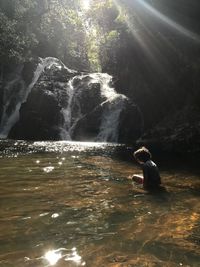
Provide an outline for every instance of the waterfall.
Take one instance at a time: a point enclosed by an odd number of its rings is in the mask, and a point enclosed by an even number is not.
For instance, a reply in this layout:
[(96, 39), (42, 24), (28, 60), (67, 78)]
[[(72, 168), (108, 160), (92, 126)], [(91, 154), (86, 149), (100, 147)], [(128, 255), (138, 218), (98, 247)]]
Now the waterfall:
[(100, 130), (100, 131), (96, 138), (96, 141), (118, 142), (118, 131), (119, 119), (122, 108), (123, 110), (124, 102), (124, 97), (122, 96), (116, 96), (115, 99), (113, 99), (109, 106), (104, 110), (101, 123)]
[[(77, 80), (81, 81), (83, 78), (87, 76), (88, 75), (77, 75), (70, 79), (67, 84), (66, 91), (68, 98), (68, 100), (65, 106), (66, 107), (63, 107), (61, 111), (63, 115), (64, 121), (62, 127), (61, 126), (60, 136), (62, 140), (72, 140), (72, 137), (71, 137), (73, 130), (76, 125), (77, 122), (82, 116), (79, 100), (79, 93), (77, 89), (74, 85), (74, 81)], [(78, 111), (76, 111), (76, 116), (74, 117), (72, 117), (72, 112), (75, 106), (78, 107)]]
[[(49, 57), (44, 59), (40, 59), (39, 63), (34, 73), (33, 78), (30, 84), (26, 86), (22, 78), (21, 72), (17, 73), (12, 81), (10, 81), (4, 89), (4, 106), (0, 128), (0, 137), (5, 138), (9, 135), (10, 138), (18, 139), (39, 140), (67, 140), (86, 141), (109, 142), (117, 142), (123, 139), (126, 134), (133, 136), (137, 129), (134, 124), (134, 121), (140, 121), (138, 113), (135, 107), (131, 105), (127, 97), (121, 94), (118, 94), (112, 86), (112, 76), (105, 73), (82, 73), (69, 69), (60, 60)], [(130, 130), (122, 133), (127, 126)], [(133, 120), (129, 120), (127, 125), (127, 117), (133, 118)], [(21, 108), (23, 103), (27, 104)]]
[[(39, 79), (45, 68), (50, 69), (54, 65), (58, 68), (60, 68), (64, 66), (68, 71), (68, 72), (72, 73), (75, 71), (68, 69), (65, 65), (61, 66), (60, 62), (57, 58), (48, 57), (43, 59), (39, 57), (39, 63), (34, 73), (34, 75), (31, 83), (30, 83), (28, 87), (26, 87), (24, 82), (21, 76), (21, 73), (16, 75), (16, 76), (12, 81), (8, 82), (8, 83), (4, 89), (5, 94), (4, 101), (4, 105), (1, 122), (0, 127), (0, 138), (5, 138), (7, 137), (9, 132), (12, 127), (19, 119), (19, 111), (21, 107), (22, 104), (26, 102), (28, 96), (34, 86)], [(8, 109), (12, 104), (13, 101), (15, 101), (15, 105), (12, 110), (10, 114), (8, 114)], [(18, 83), (20, 83), (19, 93), (18, 91), (17, 95), (15, 91), (15, 86)], [(12, 96), (6, 97), (7, 93), (7, 92), (11, 92), (9, 91), (13, 91), (11, 95)]]
[(61, 111), (63, 115), (64, 120), (63, 125), (61, 128), (60, 136), (62, 140), (71, 140), (71, 136), (70, 132), (72, 120), (72, 102), (74, 94), (74, 90), (75, 91), (73, 86), (73, 82), (76, 77), (76, 76), (69, 80), (69, 81), (67, 85), (66, 90), (68, 98), (68, 100), (65, 108), (64, 106)]
[(6, 138), (8, 133), (10, 129), (7, 122), (12, 115), (13, 111), (11, 109), (11, 105), (12, 103), (17, 105), (18, 101), (19, 100), (15, 98), (21, 98), (22, 93), (17, 96), (15, 90), (17, 86), (20, 88), (20, 92), (24, 92), (24, 87), (25, 89), (24, 83), (21, 78), (21, 74), (23, 67), (22, 65), (20, 68), (17, 68), (15, 73), (11, 80), (7, 82), (7, 83), (4, 89), (3, 103), (3, 107), (1, 120), (0, 127), (0, 138)]
[(100, 130), (99, 133), (96, 138), (96, 141), (104, 141), (117, 142), (118, 140), (118, 133), (119, 117), (122, 110), (124, 106), (127, 97), (121, 94), (118, 94), (115, 90), (115, 89), (110, 86), (112, 80), (112, 76), (111, 76), (106, 73), (97, 73), (91, 75), (92, 79), (93, 79), (92, 82), (95, 82), (99, 80), (101, 87), (101, 94), (107, 99), (100, 105), (105, 105), (105, 106), (101, 120)]
[[(81, 98), (80, 96), (84, 88), (77, 88), (74, 84), (74, 80), (81, 82), (87, 80), (86, 86), (88, 87), (93, 84), (100, 84), (100, 93), (103, 101), (99, 103), (103, 110), (101, 121), (101, 125), (99, 127), (99, 132), (93, 141), (104, 142), (108, 141), (113, 142), (117, 142), (118, 138), (118, 130), (119, 118), (122, 108), (123, 110), (125, 100), (128, 99), (124, 95), (118, 94), (110, 85), (113, 77), (105, 73), (92, 73), (94, 74), (81, 75), (75, 76), (69, 81), (66, 89), (68, 97), (68, 102), (66, 108), (62, 108), (62, 113), (64, 118), (64, 122), (61, 131), (61, 138), (64, 140), (71, 140), (73, 131), (76, 127), (77, 122), (83, 118), (86, 114), (83, 113), (81, 109)], [(75, 107), (76, 109), (76, 116), (74, 117), (71, 115)]]

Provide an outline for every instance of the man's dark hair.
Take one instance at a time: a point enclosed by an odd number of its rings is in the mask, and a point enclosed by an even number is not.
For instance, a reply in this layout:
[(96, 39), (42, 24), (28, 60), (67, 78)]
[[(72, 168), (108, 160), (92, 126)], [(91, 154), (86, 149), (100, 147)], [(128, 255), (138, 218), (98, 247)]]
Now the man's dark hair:
[(151, 159), (152, 156), (148, 149), (144, 147), (139, 148), (137, 151), (134, 152), (134, 156), (136, 160), (138, 160), (142, 162), (145, 162)]

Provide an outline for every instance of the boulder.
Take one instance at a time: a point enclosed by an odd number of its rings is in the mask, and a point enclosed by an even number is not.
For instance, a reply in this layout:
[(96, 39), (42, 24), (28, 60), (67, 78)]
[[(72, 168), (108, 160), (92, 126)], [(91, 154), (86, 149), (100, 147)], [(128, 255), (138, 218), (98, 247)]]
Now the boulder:
[(148, 146), (152, 150), (157, 152), (177, 153), (181, 154), (184, 153), (200, 153), (200, 116), (199, 107), (185, 106), (177, 112), (170, 114), (164, 119), (150, 130), (142, 135), (137, 141), (138, 146), (144, 145)]
[(20, 111), (20, 119), (11, 130), (8, 137), (13, 139), (36, 140), (60, 140), (60, 131), (59, 127), (62, 123), (63, 119), (60, 112), (61, 108), (55, 96), (50, 91), (44, 90), (33, 90), (30, 94), (26, 103), (22, 104)]
[(86, 114), (78, 120), (72, 132), (72, 139), (76, 141), (94, 141), (98, 134), (100, 130), (101, 121), (103, 109), (104, 108), (100, 105), (97, 106), (97, 107), (90, 112)]
[(125, 101), (124, 106), (120, 114), (119, 121), (119, 126), (118, 141), (121, 143), (132, 144), (141, 136), (143, 129), (143, 121), (141, 113), (139, 109), (132, 101), (127, 98)]
[[(69, 69), (61, 62), (57, 59), (51, 58), (46, 58), (39, 64), (41, 64), (40, 68), (42, 69), (42, 63), (43, 65), (43, 70), (33, 85), (33, 87), (26, 100), (21, 106), (19, 113), (19, 119), (15, 125), (11, 129), (8, 135), (9, 138), (17, 139), (34, 140), (60, 140), (60, 128), (62, 127), (64, 119), (61, 110), (67, 103), (69, 97), (66, 88), (67, 88), (69, 79), (74, 76), (77, 72)], [(32, 78), (33, 81), (36, 78)]]

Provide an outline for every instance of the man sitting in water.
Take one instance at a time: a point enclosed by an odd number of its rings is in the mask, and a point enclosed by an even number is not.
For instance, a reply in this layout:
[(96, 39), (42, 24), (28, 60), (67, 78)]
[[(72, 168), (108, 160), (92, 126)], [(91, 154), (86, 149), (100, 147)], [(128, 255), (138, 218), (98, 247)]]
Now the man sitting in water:
[(160, 187), (161, 181), (160, 175), (157, 166), (151, 159), (151, 154), (147, 148), (143, 147), (142, 147), (133, 153), (136, 160), (141, 166), (143, 172), (143, 176), (135, 174), (134, 175), (130, 177), (133, 181), (143, 185), (143, 188), (147, 190), (157, 189)]

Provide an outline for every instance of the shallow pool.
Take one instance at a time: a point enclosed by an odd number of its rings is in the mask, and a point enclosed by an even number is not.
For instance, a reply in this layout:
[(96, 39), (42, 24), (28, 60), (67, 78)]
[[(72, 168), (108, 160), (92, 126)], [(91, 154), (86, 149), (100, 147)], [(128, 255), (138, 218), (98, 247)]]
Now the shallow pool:
[(0, 267), (14, 266), (15, 267), (78, 266), (101, 267), (106, 266), (125, 267), (136, 266), (140, 267), (147, 266), (153, 267), (200, 266), (200, 176), (196, 169), (193, 173), (190, 167), (174, 168), (166, 167), (162, 162), (160, 169), (163, 183), (167, 190), (156, 194), (152, 194), (145, 192), (125, 178), (133, 173), (140, 172), (139, 167), (124, 156), (125, 147), (112, 144), (105, 144), (58, 142), (37, 142), (33, 143), (9, 141), (1, 141), (0, 166), (0, 261)]

